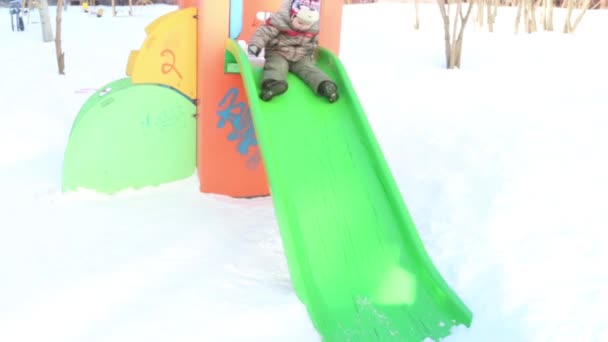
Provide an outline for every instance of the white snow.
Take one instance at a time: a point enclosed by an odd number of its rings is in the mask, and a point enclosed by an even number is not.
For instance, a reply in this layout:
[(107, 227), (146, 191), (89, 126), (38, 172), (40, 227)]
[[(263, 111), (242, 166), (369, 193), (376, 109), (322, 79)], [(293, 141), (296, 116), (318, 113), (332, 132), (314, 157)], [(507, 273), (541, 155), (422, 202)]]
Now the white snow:
[[(589, 11), (574, 35), (562, 35), (563, 11), (556, 11), (556, 33), (513, 34), (515, 10), (501, 7), (495, 34), (470, 26), (466, 32), (461, 70), (444, 70), (443, 29), (436, 4), (421, 5), (421, 31), (413, 30), (414, 6), (401, 4), (346, 5), (344, 12), (341, 55), (426, 247), (440, 273), (474, 312), (472, 328), (458, 327), (446, 341), (608, 341), (608, 275), (602, 261), (608, 259), (607, 237), (608, 147), (607, 47), (608, 11)], [(74, 117), (93, 90), (124, 76), (129, 50), (138, 49), (146, 36), (143, 27), (162, 14), (175, 10), (176, 6), (157, 5), (136, 9), (134, 17), (111, 17), (108, 7), (102, 19), (86, 15), (75, 6), (63, 15), (63, 42), (66, 55), (66, 76), (58, 76), (53, 43), (42, 43), (38, 13), (33, 13), (25, 32), (11, 32), (7, 8), (0, 11), (0, 341), (314, 341), (320, 339), (292, 288), (270, 198), (244, 200), (199, 193), (196, 176), (175, 183), (107, 196), (84, 190), (63, 194), (60, 189), (63, 152)]]

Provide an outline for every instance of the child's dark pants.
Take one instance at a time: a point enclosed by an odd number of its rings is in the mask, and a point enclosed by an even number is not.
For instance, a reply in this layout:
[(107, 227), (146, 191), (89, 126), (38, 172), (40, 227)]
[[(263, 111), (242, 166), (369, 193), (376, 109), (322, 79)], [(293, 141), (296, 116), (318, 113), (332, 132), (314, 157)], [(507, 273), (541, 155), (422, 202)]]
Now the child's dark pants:
[(289, 61), (279, 54), (277, 53), (267, 53), (265, 59), (263, 80), (270, 79), (280, 81), (286, 81), (289, 70), (300, 78), (318, 95), (319, 83), (330, 80), (326, 74), (313, 64), (311, 57), (305, 57), (296, 62)]

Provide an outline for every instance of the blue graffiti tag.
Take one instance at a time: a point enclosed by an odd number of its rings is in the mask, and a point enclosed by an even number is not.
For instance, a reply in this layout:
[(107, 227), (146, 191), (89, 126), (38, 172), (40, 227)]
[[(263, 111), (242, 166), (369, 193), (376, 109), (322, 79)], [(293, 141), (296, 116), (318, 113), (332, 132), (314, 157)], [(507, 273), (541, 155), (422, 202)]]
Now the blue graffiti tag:
[(238, 88), (230, 88), (219, 103), (217, 113), (220, 118), (217, 127), (224, 128), (229, 121), (232, 126), (232, 130), (227, 136), (228, 141), (237, 141), (237, 152), (242, 155), (248, 156), (246, 163), (247, 168), (254, 169), (259, 164), (260, 158), (258, 148), (250, 151), (250, 147), (255, 147), (258, 145), (252, 121), (250, 110), (244, 102), (237, 100), (239, 93)]

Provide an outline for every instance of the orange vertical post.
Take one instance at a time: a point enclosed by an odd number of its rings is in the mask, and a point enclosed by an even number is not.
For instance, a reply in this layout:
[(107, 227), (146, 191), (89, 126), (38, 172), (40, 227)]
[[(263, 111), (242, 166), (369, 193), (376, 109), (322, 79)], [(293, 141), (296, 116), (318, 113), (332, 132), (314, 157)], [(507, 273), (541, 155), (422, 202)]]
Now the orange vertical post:
[(330, 50), (334, 54), (339, 56), (342, 19), (343, 0), (321, 0), (320, 26), (319, 45)]
[(182, 9), (190, 7), (197, 7), (199, 3), (199, 0), (178, 0), (178, 5), (179, 9)]
[(228, 74), (224, 72), (225, 53), (225, 41), (229, 38), (230, 0), (201, 0), (199, 4), (198, 19), (198, 100), (197, 161), (201, 192), (222, 194), (234, 197), (249, 197), (269, 195), (267, 179), (256, 138), (240, 74)]

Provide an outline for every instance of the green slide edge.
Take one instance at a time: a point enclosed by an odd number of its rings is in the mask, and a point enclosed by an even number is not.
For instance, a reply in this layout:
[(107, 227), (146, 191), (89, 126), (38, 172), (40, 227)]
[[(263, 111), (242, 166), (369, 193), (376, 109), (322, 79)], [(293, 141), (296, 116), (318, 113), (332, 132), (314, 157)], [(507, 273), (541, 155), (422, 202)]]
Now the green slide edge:
[(436, 269), (426, 251), (343, 65), (328, 49), (320, 48), (316, 64), (339, 84), (341, 99), (330, 105), (292, 74), (288, 76), (289, 88), (286, 93), (268, 102), (259, 100), (261, 69), (252, 66), (246, 54), (236, 41), (228, 39), (225, 48), (239, 66), (269, 182), (280, 232), (293, 285), (300, 300), (305, 304), (314, 325), (324, 341), (422, 341), (428, 338), (435, 340), (448, 336), (454, 326), (471, 324), (473, 314), (448, 285)]
[(62, 191), (69, 191), (85, 188), (108, 194), (129, 188), (138, 188), (157, 185), (189, 177), (193, 174), (196, 166), (196, 108), (192, 101), (179, 92), (166, 86), (151, 84), (133, 84), (124, 78), (110, 83), (91, 96), (81, 109), (73, 124), (64, 155), (62, 175)]

